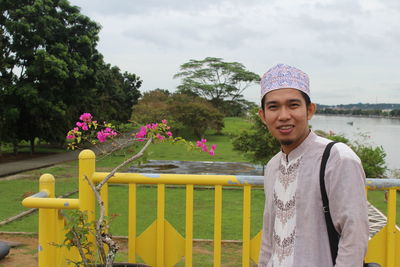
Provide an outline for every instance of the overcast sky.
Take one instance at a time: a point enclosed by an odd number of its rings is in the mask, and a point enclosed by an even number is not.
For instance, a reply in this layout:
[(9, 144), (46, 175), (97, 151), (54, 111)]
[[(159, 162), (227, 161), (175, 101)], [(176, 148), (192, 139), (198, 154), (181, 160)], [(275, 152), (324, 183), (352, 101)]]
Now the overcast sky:
[[(81, 12), (102, 26), (98, 48), (104, 56), (107, 63), (118, 66), (121, 70), (137, 74), (143, 79), (142, 91), (152, 90), (156, 88), (174, 90), (181, 80), (172, 78), (181, 65), (191, 59), (202, 59), (209, 56), (222, 58), (229, 62), (236, 61), (244, 64), (247, 69), (261, 75), (276, 63), (285, 63), (300, 68), (310, 76), (312, 101), (320, 104), (375, 103), (400, 103), (400, 0), (319, 0), (234, 0), (230, 1), (206, 0), (142, 0), (70, 0), (72, 4), (81, 7)], [(259, 86), (255, 86), (244, 91), (244, 98), (259, 103)]]

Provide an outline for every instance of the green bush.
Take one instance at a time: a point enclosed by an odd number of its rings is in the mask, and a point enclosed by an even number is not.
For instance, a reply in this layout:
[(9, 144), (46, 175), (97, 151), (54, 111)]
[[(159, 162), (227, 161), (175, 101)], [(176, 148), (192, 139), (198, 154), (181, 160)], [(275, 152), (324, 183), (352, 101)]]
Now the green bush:
[(386, 154), (381, 146), (375, 147), (370, 146), (372, 145), (365, 145), (357, 143), (354, 145), (350, 145), (355, 152), (360, 158), (362, 162), (363, 167), (367, 177), (372, 178), (380, 178), (385, 177), (385, 173), (387, 169), (385, 160)]
[(267, 129), (258, 116), (257, 112), (259, 108), (254, 108), (250, 113), (250, 118), (252, 125), (249, 130), (246, 130), (240, 133), (232, 135), (232, 142), (234, 150), (238, 151), (243, 152), (246, 158), (252, 162), (258, 164), (264, 165), (280, 150), (280, 146), (279, 142), (275, 139)]
[(327, 138), (333, 141), (345, 143), (345, 144), (349, 145), (358, 156), (361, 159), (363, 167), (367, 177), (372, 178), (380, 178), (385, 177), (385, 173), (387, 169), (385, 160), (386, 154), (381, 146), (374, 147), (368, 143), (368, 139), (369, 137), (365, 134), (360, 134), (361, 141), (356, 141), (352, 144), (349, 139), (348, 139), (342, 135), (338, 135), (332, 132), (329, 133), (319, 130), (314, 131), (320, 136)]
[(223, 118), (224, 118), (223, 114), (216, 109), (210, 102), (200, 97), (178, 93), (176, 94), (169, 94), (161, 90), (155, 90), (144, 94), (138, 104), (133, 107), (132, 120), (139, 123), (145, 123), (161, 121), (163, 119), (167, 119), (173, 130), (174, 134), (180, 135), (186, 137), (185, 133), (189, 131), (198, 138), (202, 138), (207, 130), (211, 129), (220, 132), (224, 126)]

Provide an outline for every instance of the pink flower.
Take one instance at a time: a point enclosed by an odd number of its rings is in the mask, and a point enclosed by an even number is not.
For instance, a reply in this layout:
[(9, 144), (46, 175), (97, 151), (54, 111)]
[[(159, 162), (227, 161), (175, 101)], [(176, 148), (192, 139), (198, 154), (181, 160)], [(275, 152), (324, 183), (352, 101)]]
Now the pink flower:
[(80, 120), (84, 122), (91, 122), (92, 118), (92, 115), (89, 113), (84, 113), (80, 116)]
[(165, 119), (161, 121), (163, 124), (167, 124), (167, 119), (166, 121)]
[(76, 125), (77, 126), (81, 128), (83, 129), (81, 130), (87, 131), (88, 129), (88, 127), (86, 123), (84, 122), (77, 122)]
[(205, 139), (201, 139), (202, 144), (203, 143), (206, 143), (208, 141)]
[(167, 134), (167, 136), (171, 137), (172, 135), (173, 134), (169, 131), (165, 133)]
[(214, 156), (215, 154), (214, 150), (211, 149), (209, 152), (209, 155)]
[(139, 132), (134, 136), (140, 140), (138, 141), (144, 141), (144, 137), (146, 137), (147, 133), (147, 127), (148, 125), (144, 126), (142, 126), (139, 131)]
[(196, 146), (201, 148), (202, 147), (205, 145), (200, 141), (197, 141), (196, 144)]
[(73, 130), (75, 132), (79, 131), (79, 128), (78, 127), (74, 127)]
[(69, 139), (75, 139), (75, 135), (67, 135), (66, 138)]
[(97, 139), (98, 139), (100, 143), (102, 143), (106, 141), (107, 136), (103, 131), (99, 131), (97, 134)]
[(212, 144), (211, 146), (211, 150), (215, 150), (216, 148), (216, 144)]
[(98, 132), (97, 133), (97, 138), (101, 144), (102, 143), (105, 142), (107, 138), (111, 138), (117, 135), (117, 132), (116, 132), (112, 129), (108, 127)]
[(151, 124), (147, 124), (145, 127), (148, 129), (155, 129), (159, 126), (158, 125), (157, 123), (153, 123)]
[(202, 151), (204, 152), (208, 152), (208, 148), (205, 146), (203, 146)]
[(112, 137), (117, 135), (117, 131), (116, 133), (113, 129), (107, 127), (104, 131), (105, 134), (106, 132), (107, 136), (111, 136)]
[(166, 138), (158, 133), (156, 136), (156, 138), (158, 138), (159, 140), (163, 140)]

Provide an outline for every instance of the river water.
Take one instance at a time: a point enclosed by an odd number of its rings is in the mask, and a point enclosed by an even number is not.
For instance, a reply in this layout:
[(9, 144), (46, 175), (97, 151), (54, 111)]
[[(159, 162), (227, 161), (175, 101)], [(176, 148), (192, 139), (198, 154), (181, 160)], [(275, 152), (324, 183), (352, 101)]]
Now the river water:
[[(311, 119), (310, 124), (314, 130), (332, 131), (337, 134), (344, 134), (345, 137), (353, 141), (357, 140), (364, 143), (368, 143), (374, 146), (382, 146), (387, 155), (386, 158), (386, 162), (389, 169), (400, 169), (400, 119), (378, 118), (370, 118), (352, 117), (338, 116), (316, 115)], [(367, 135), (366, 139), (361, 136)]]

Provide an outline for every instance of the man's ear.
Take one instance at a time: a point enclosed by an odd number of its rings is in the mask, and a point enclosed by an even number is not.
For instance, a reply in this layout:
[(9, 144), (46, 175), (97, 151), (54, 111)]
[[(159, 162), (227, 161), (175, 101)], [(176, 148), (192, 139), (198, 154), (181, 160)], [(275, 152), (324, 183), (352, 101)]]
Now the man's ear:
[(317, 108), (315, 103), (310, 103), (310, 104), (307, 108), (307, 119), (310, 120), (312, 118), (316, 111), (316, 107)]
[(265, 113), (263, 109), (259, 109), (258, 114), (258, 115), (262, 122), (266, 125)]

